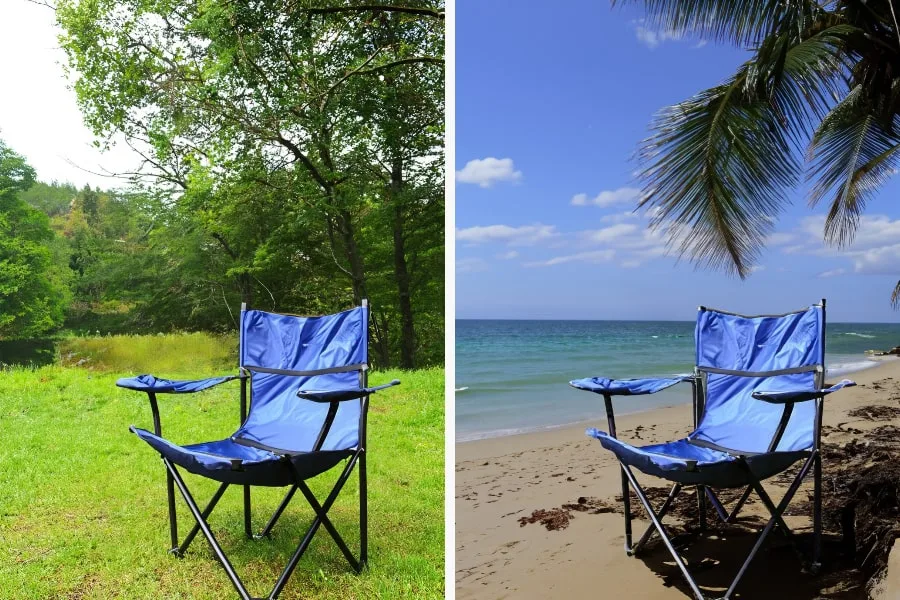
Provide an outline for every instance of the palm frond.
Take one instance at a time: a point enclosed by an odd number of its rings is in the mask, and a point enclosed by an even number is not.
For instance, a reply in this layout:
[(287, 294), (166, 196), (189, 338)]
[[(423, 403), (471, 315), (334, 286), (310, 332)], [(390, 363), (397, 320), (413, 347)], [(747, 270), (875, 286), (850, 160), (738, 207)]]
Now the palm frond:
[(645, 187), (641, 206), (654, 208), (653, 226), (691, 231), (689, 236), (677, 236), (678, 253), (700, 264), (747, 277), (778, 215), (786, 203), (786, 192), (799, 181), (801, 167), (796, 148), (805, 147), (817, 115), (843, 88), (844, 61), (840, 51), (840, 38), (848, 32), (838, 25), (825, 28), (803, 40), (798, 35), (763, 49), (731, 79), (661, 113), (654, 124), (654, 133), (643, 145), (639, 154), (646, 166), (640, 175)]
[(715, 40), (728, 42), (743, 46), (756, 46), (772, 32), (801, 31), (807, 28), (809, 23), (825, 10), (814, 0), (612, 0), (612, 5), (643, 5), (649, 24), (663, 31), (678, 32), (687, 32)]
[(891, 305), (895, 310), (900, 309), (900, 282), (899, 280), (895, 287), (891, 295)]
[(654, 123), (655, 134), (644, 143), (640, 155), (649, 165), (641, 174), (645, 184), (641, 206), (654, 208), (653, 226), (690, 230), (690, 234), (679, 239), (679, 254), (707, 266), (732, 272), (743, 278), (749, 274), (760, 249), (772, 228), (771, 216), (780, 210), (784, 190), (794, 185), (798, 179), (799, 166), (791, 151), (785, 131), (766, 102), (749, 100), (743, 93), (747, 70), (743, 71), (724, 84), (702, 92), (687, 101), (664, 110)]
[(900, 166), (900, 136), (886, 129), (875, 114), (862, 86), (858, 85), (822, 120), (814, 135), (809, 148), (810, 169), (809, 177), (817, 180), (810, 193), (810, 204), (814, 206), (828, 196), (833, 195), (825, 223), (825, 237), (827, 242), (842, 247), (852, 243), (859, 223), (860, 216), (871, 197)]

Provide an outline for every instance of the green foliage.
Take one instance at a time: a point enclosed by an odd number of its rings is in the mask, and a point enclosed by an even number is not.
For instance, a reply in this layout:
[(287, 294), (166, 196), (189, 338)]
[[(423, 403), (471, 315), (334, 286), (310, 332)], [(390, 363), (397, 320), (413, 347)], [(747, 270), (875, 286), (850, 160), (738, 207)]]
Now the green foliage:
[(20, 194), (20, 198), (31, 206), (45, 213), (51, 218), (66, 214), (77, 193), (76, 188), (69, 183), (61, 184), (57, 182), (46, 183), (37, 181), (31, 187)]
[[(104, 373), (55, 366), (4, 371), (0, 381), (0, 422), (4, 423), (5, 442), (0, 449), (0, 485), (4, 491), (0, 525), (0, 597), (9, 600), (65, 598), (103, 599), (110, 598), (156, 599), (161, 598), (222, 599), (235, 595), (232, 586), (200, 536), (182, 560), (168, 554), (168, 530), (164, 471), (155, 452), (128, 431), (128, 426), (153, 427), (145, 394), (115, 388), (115, 379), (134, 372)], [(352, 574), (335, 544), (320, 530), (281, 596), (285, 599), (444, 598), (444, 541), (443, 370), (431, 370), (373, 373), (373, 385), (398, 377), (404, 384), (373, 397), (369, 418), (369, 568), (361, 575)], [(216, 534), (250, 591), (259, 595), (269, 590), (313, 515), (299, 497), (289, 506), (269, 539), (253, 541), (243, 537), (242, 495), (235, 489), (226, 492), (210, 519)], [(228, 383), (203, 393), (159, 397), (163, 428), (169, 438), (181, 443), (221, 438), (235, 430), (239, 416), (237, 383)], [(351, 477), (329, 515), (351, 548), (358, 547), (357, 477)], [(261, 528), (282, 497), (284, 489), (253, 488), (254, 528)], [(217, 484), (186, 473), (188, 483), (201, 503), (213, 493)], [(321, 498), (329, 491), (336, 475), (333, 471), (309, 481), (314, 492)], [(181, 377), (201, 377), (213, 373), (193, 370), (200, 362), (166, 374)], [(193, 521), (180, 500), (177, 508), (182, 536)]]
[[(668, 228), (681, 253), (698, 262), (747, 277), (777, 216), (786, 204), (787, 190), (794, 187), (804, 173), (812, 180), (810, 205), (831, 199), (824, 230), (825, 241), (842, 247), (851, 243), (867, 201), (900, 165), (900, 105), (897, 92), (900, 88), (896, 65), (900, 59), (900, 33), (893, 3), (783, 1), (643, 0), (650, 22), (665, 31), (685, 32), (749, 47), (753, 55), (730, 80), (662, 112), (642, 148), (644, 195), (641, 206), (655, 209), (655, 226)], [(809, 161), (804, 165), (797, 155), (804, 150)]]
[(32, 337), (49, 332), (61, 324), (66, 296), (52, 270), (52, 251), (48, 246), (54, 238), (46, 215), (28, 205), (19, 196), (34, 183), (35, 173), (23, 158), (0, 141), (0, 339)]
[[(443, 6), (419, 0), (383, 7), (286, 0), (256, 3), (127, 0), (115, 4), (90, 0), (60, 1), (57, 12), (82, 113), (100, 138), (121, 134), (147, 154), (146, 171), (151, 183), (143, 194), (154, 199), (148, 233), (124, 243), (140, 249), (128, 266), (145, 277), (129, 277), (130, 313), (143, 328), (230, 328), (241, 301), (262, 308), (304, 313), (331, 312), (369, 298), (374, 309), (376, 361), (383, 366), (432, 364), (442, 359), (443, 287)], [(108, 265), (103, 245), (82, 230), (98, 231), (104, 221), (103, 195), (96, 199), (83, 193), (71, 229), (82, 296), (89, 307), (109, 296), (110, 284), (96, 281), (91, 264)]]

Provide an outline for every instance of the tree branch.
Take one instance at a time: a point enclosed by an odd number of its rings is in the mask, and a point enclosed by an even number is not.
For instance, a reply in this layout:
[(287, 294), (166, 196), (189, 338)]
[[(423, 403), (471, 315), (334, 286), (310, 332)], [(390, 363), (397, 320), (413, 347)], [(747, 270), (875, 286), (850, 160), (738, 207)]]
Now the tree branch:
[(436, 57), (422, 56), (424, 57), (412, 57), (401, 59), (380, 65), (367, 69), (357, 70), (353, 73), (347, 74), (369, 74), (406, 64), (421, 63), (435, 64), (443, 66), (444, 64), (444, 60)]
[(300, 8), (298, 12), (309, 14), (329, 14), (353, 12), (390, 12), (423, 16), (440, 19), (444, 19), (444, 11), (432, 8), (421, 8), (402, 6), (370, 4), (365, 5), (345, 6), (337, 6), (318, 8)]

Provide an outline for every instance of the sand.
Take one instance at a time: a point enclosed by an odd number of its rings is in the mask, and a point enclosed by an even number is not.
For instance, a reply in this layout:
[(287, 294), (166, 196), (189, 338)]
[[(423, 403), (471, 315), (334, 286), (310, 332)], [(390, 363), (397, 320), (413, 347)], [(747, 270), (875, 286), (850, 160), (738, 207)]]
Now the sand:
[[(598, 418), (593, 422), (559, 429), (463, 443), (456, 445), (456, 598), (461, 599), (539, 598), (596, 599), (610, 598), (683, 599), (691, 594), (664, 547), (656, 542), (637, 558), (625, 555), (623, 514), (611, 511), (621, 490), (619, 470), (613, 455), (583, 433), (586, 425), (607, 429), (601, 399), (598, 395)], [(772, 534), (739, 586), (737, 598), (867, 598), (867, 580), (843, 550), (841, 533), (831, 527), (826, 538), (826, 568), (816, 576), (802, 571), (802, 564), (788, 545)], [(854, 440), (863, 444), (874, 429), (900, 421), (900, 361), (888, 361), (876, 367), (847, 376), (861, 385), (827, 396), (824, 421), (825, 443), (843, 445)], [(754, 542), (764, 509), (759, 501), (748, 503), (742, 527), (727, 527), (716, 534), (696, 538), (683, 552), (706, 595), (721, 596)], [(616, 417), (619, 438), (641, 444), (679, 439), (691, 430), (691, 406), (683, 405)], [(799, 509), (785, 520), (803, 539), (808, 539), (812, 523), (804, 506), (810, 484), (804, 484), (795, 499)], [(633, 505), (635, 540), (649, 524), (641, 508)], [(764, 483), (777, 504), (786, 486), (783, 479)], [(666, 482), (636, 472), (642, 484), (661, 488)], [(692, 492), (678, 499), (682, 508), (695, 510), (696, 502)], [(868, 406), (890, 407), (882, 410), (858, 410)], [(552, 530), (539, 521), (544, 515)], [(825, 494), (829, 489), (826, 463)], [(628, 400), (615, 401), (620, 408)]]

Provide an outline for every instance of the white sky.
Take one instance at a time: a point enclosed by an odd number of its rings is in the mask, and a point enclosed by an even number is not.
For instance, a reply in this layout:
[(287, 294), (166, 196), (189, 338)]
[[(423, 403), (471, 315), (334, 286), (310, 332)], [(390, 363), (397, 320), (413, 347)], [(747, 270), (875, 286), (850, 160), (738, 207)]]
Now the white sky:
[(66, 80), (62, 66), (66, 57), (58, 45), (54, 11), (50, 9), (24, 0), (0, 0), (0, 116), (0, 138), (15, 151), (25, 156), (41, 181), (68, 181), (80, 188), (85, 184), (106, 189), (123, 185), (124, 180), (91, 174), (81, 169), (102, 173), (107, 171), (118, 172), (134, 170), (141, 160), (123, 143), (103, 153), (92, 146), (93, 134), (85, 125), (76, 103), (76, 96)]

